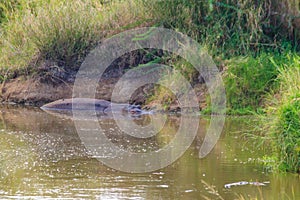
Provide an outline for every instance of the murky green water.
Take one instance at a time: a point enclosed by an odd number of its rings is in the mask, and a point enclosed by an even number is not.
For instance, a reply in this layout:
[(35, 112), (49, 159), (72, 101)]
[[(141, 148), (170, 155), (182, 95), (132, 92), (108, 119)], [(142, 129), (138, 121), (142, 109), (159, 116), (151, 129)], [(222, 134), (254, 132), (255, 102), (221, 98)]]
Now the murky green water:
[[(250, 130), (249, 121), (252, 125), (256, 121), (248, 117), (232, 118), (227, 117), (225, 127), (220, 139), (211, 153), (204, 159), (198, 158), (198, 152), (204, 137), (206, 128), (209, 123), (209, 119), (201, 119), (199, 132), (191, 146), (180, 159), (168, 167), (149, 173), (131, 174), (118, 171), (109, 168), (88, 154), (77, 133), (72, 120), (67, 117), (49, 114), (37, 108), (7, 107), (0, 107), (0, 199), (38, 199), (42, 198), (85, 199), (204, 199), (204, 195), (210, 199), (232, 199), (258, 197), (258, 199), (300, 199), (300, 180), (298, 175), (287, 174), (275, 175), (267, 172), (257, 160), (268, 150), (256, 147), (252, 142), (247, 142), (243, 134)], [(117, 145), (125, 149), (138, 152), (154, 151), (169, 143), (174, 136), (180, 121), (180, 117), (172, 116), (163, 116), (167, 121), (163, 130), (157, 136), (146, 139), (137, 139), (124, 135), (115, 133), (116, 125), (112, 119), (106, 118), (100, 121), (104, 129), (109, 130), (108, 138)], [(226, 189), (225, 184), (240, 181), (249, 181), (270, 182), (260, 187), (250, 185), (238, 186)], [(146, 117), (135, 119), (128, 117), (128, 121), (133, 120), (138, 124), (148, 124), (148, 118)]]

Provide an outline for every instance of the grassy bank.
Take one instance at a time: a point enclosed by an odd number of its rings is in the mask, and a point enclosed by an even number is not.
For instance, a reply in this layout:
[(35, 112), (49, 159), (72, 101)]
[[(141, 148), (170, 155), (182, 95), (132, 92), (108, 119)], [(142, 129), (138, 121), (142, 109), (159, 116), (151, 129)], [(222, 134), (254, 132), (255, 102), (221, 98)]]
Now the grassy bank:
[(278, 80), (280, 83), (279, 89), (276, 95), (277, 98), (269, 98), (268, 114), (274, 116), (275, 119), (264, 125), (265, 131), (271, 140), (274, 151), (273, 159), (275, 160), (275, 164), (273, 168), (280, 171), (296, 172), (300, 173), (300, 56), (298, 55), (290, 58), (291, 64), (284, 64), (280, 66), (280, 72), (278, 78)]
[(300, 173), (300, 93), (300, 57), (298, 52), (294, 51), (287, 51), (279, 54), (275, 52), (266, 54), (264, 53), (255, 58), (251, 57), (244, 57), (238, 60), (234, 59), (229, 61), (228, 69), (224, 77), (226, 88), (228, 103), (230, 108), (229, 113), (237, 114), (255, 114), (259, 113), (262, 119), (261, 127), (263, 131), (265, 144), (270, 145), (273, 149), (273, 153), (271, 157), (267, 159), (273, 161), (266, 164), (275, 171), (296, 172)]
[(8, 3), (2, 4), (2, 21), (1, 32), (2, 36), (0, 40), (1, 47), (0, 68), (1, 73), (0, 80), (12, 78), (18, 74), (30, 74), (39, 72), (39, 67), (46, 61), (52, 61), (65, 70), (72, 69), (77, 69), (88, 52), (104, 38), (130, 28), (145, 25), (151, 20), (151, 14), (145, 8), (140, 1), (113, 1), (105, 3), (100, 3), (103, 1), (90, 0), (86, 1), (80, 0), (73, 1), (69, 0), (62, 1), (58, 0), (45, 1), (39, 0), (24, 1), (16, 0), (14, 6)]
[(264, 112), (263, 109), (267, 107), (269, 102), (267, 100), (270, 95), (279, 91), (281, 82), (278, 78), (281, 72), (298, 62), (297, 52), (288, 50), (281, 52), (276, 51), (269, 53), (264, 52), (256, 56), (236, 57), (227, 61), (227, 69), (224, 75), (224, 78), (226, 89), (229, 112), (239, 112), (243, 114), (259, 113)]
[[(27, 73), (29, 69), (36, 73), (36, 69), (44, 60), (50, 60), (65, 68), (78, 68), (84, 57), (102, 39), (126, 29), (148, 25), (162, 26), (183, 32), (195, 39), (208, 49), (209, 53), (215, 58), (217, 64), (222, 65), (224, 60), (243, 55), (259, 56), (263, 51), (282, 51), (288, 46), (297, 44), (295, 35), (292, 39), (287, 35), (278, 32), (279, 27), (270, 16), (270, 5), (262, 1), (255, 2), (248, 0), (179, 0), (153, 1), (143, 0), (115, 1), (77, 0), (73, 1), (69, 0), (62, 1), (54, 0), (45, 2), (41, 0), (32, 0), (28, 1), (18, 0), (10, 1), (4, 0), (0, 2), (1, 32), (0, 47), (1, 53), (0, 60), (1, 80), (14, 76), (16, 71)], [(286, 29), (295, 31), (295, 27), (291, 26)]]
[[(181, 0), (169, 1), (167, 0), (152, 4), (154, 16), (156, 17), (159, 25), (180, 31), (195, 39), (206, 48), (213, 57), (220, 70), (225, 69), (224, 76), (224, 80), (226, 88), (228, 105), (227, 113), (240, 115), (258, 113), (263, 113), (266, 102), (266, 98), (270, 91), (277, 90), (279, 85), (277, 78), (279, 71), (278, 67), (289, 61), (288, 57), (297, 54), (298, 44), (299, 39), (294, 26), (287, 26), (283, 22), (280, 24), (276, 16), (270, 17), (271, 13), (276, 11), (276, 0), (268, 3), (264, 1), (236, 0), (203, 1), (193, 0)], [(155, 94), (159, 98), (165, 98), (165, 91), (161, 88), (162, 94)], [(211, 108), (207, 107), (202, 113), (207, 114), (211, 112)], [(187, 70), (192, 74), (188, 77), (195, 77), (195, 71)], [(174, 61), (173, 66), (181, 65), (180, 61)], [(283, 1), (284, 5), (290, 8), (289, 2)], [(285, 8), (287, 13), (293, 12)]]
[(271, 146), (273, 150), (273, 155), (266, 160), (272, 160), (266, 164), (275, 171), (294, 172), (300, 172), (300, 55), (297, 51), (286, 51), (281, 53), (276, 52), (268, 53), (263, 53), (256, 57), (251, 56), (239, 58), (235, 58), (229, 61), (228, 68), (224, 77), (226, 88), (229, 110), (229, 114), (255, 114), (259, 113), (262, 119), (261, 127), (263, 131), (265, 144)]

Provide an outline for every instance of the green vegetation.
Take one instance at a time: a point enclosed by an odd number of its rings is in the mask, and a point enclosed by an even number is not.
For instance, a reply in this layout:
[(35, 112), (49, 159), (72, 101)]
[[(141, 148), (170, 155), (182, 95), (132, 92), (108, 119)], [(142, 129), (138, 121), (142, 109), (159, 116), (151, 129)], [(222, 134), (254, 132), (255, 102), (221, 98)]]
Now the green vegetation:
[[(283, 53), (262, 54), (254, 59), (253, 57), (242, 58), (236, 65), (236, 60), (230, 61), (225, 76), (225, 82), (230, 113), (235, 114), (247, 110), (246, 114), (261, 113), (262, 109), (266, 112), (262, 114), (267, 118), (272, 118), (272, 120), (263, 120), (262, 127), (265, 134), (265, 143), (272, 146), (274, 154), (268, 159), (273, 161), (269, 163), (273, 170), (292, 172), (300, 172), (300, 57), (298, 52), (294, 51), (287, 51)], [(233, 62), (235, 65), (231, 65)]]
[[(278, 26), (274, 24), (271, 18), (266, 17), (273, 7), (263, 1), (237, 0), (218, 0), (214, 1), (184, 0), (167, 0), (154, 3), (146, 3), (146, 5), (154, 8), (153, 13), (156, 18), (157, 24), (169, 28), (185, 33), (196, 40), (204, 46), (214, 58), (216, 62), (219, 66), (225, 66), (226, 70), (224, 78), (226, 87), (228, 107), (227, 114), (252, 114), (255, 112), (262, 112), (262, 108), (264, 101), (264, 96), (276, 86), (275, 80), (279, 72), (271, 61), (279, 59), (283, 63), (285, 58), (281, 54), (287, 55), (289, 49), (298, 47), (292, 45), (296, 42), (290, 39), (286, 34), (278, 34)], [(181, 61), (172, 60), (172, 66), (182, 66)], [(166, 92), (162, 89), (157, 89), (157, 91), (161, 90), (163, 94), (155, 94), (157, 98), (166, 96)], [(209, 106), (201, 112), (207, 114), (212, 112), (212, 108)], [(195, 77), (195, 71), (188, 69), (189, 77)], [(189, 66), (185, 63), (184, 66)]]
[(276, 162), (275, 168), (279, 169), (281, 171), (300, 172), (300, 56), (294, 56), (289, 59), (294, 62), (293, 65), (283, 65), (280, 71), (278, 79), (280, 83), (280, 88), (277, 94), (277, 99), (271, 98), (270, 99), (271, 106), (268, 109), (270, 113), (276, 118), (266, 125), (267, 129), (266, 130), (272, 139), (272, 143), (275, 153), (274, 157)]
[(236, 113), (252, 114), (256, 112), (262, 112), (261, 108), (265, 107), (266, 99), (269, 95), (271, 91), (274, 92), (279, 90), (280, 81), (277, 77), (283, 69), (283, 66), (289, 67), (297, 62), (298, 57), (296, 52), (286, 51), (281, 53), (277, 52), (269, 53), (262, 53), (258, 56), (236, 57), (229, 60), (226, 65), (228, 69), (224, 72), (224, 78), (226, 89), (229, 112)]
[(7, 0), (0, 0), (0, 24), (7, 21), (11, 13), (16, 9), (18, 9), (19, 3), (19, 1), (17, 0), (5, 1)]
[[(295, 29), (297, 25), (292, 25), (292, 19), (296, 17), (296, 9), (292, 7), (298, 5), (290, 5), (291, 1), (286, 0), (277, 2), (275, 1), (270, 2), (246, 0), (165, 0), (152, 4), (154, 16), (158, 19), (157, 22), (165, 27), (174, 29), (184, 33), (195, 39), (204, 46), (207, 46), (211, 54), (217, 57), (231, 58), (234, 56), (247, 55), (251, 54), (258, 55), (264, 51), (284, 50), (287, 46), (292, 45), (296, 46), (299, 38), (298, 31)], [(289, 20), (289, 25), (279, 22), (280, 15), (273, 18), (268, 15), (273, 12), (282, 11), (285, 1), (286, 3), (286, 16)], [(293, 32), (291, 37), (286, 33)], [(282, 7), (277, 9), (277, 4)], [(293, 8), (293, 12), (289, 10)]]
[[(1, 52), (0, 61), (0, 71), (4, 74), (2, 78), (10, 78), (16, 73), (27, 73), (38, 72), (38, 68), (43, 62), (48, 61), (54, 62), (65, 70), (72, 68), (78, 69), (79, 65), (86, 54), (97, 44), (104, 38), (129, 28), (135, 27), (147, 22), (151, 16), (139, 1), (115, 1), (103, 4), (101, 1), (91, 0), (87, 1), (79, 0), (68, 0), (62, 1), (58, 0), (44, 1), (40, 0), (24, 1), (19, 0), (17, 8), (11, 9), (10, 14), (2, 14), (7, 22), (2, 24), (1, 31), (0, 48)], [(1, 5), (4, 9), (12, 4), (7, 3)]]

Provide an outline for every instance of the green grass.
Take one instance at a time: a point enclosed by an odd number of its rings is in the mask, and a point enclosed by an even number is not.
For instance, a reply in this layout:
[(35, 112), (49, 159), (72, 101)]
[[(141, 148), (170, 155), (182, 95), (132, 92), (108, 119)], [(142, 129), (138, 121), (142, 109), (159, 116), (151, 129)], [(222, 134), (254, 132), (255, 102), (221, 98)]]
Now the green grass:
[[(137, 0), (104, 1), (90, 0), (66, 0), (62, 1), (58, 0), (43, 1), (39, 0), (16, 0), (12, 1), (0, 0), (1, 37), (0, 44), (0, 71), (3, 79), (12, 78), (21, 73), (30, 74), (37, 71), (37, 66), (41, 66), (46, 61), (50, 61), (67, 70), (72, 69), (77, 69), (87, 53), (104, 38), (124, 30), (144, 25), (150, 26), (154, 23), (158, 26), (162, 26), (183, 32), (195, 39), (208, 49), (210, 54), (219, 60), (240, 55), (258, 54), (267, 49), (282, 49), (282, 45), (288, 38), (276, 36), (272, 32), (268, 31), (271, 26), (270, 18), (264, 16), (268, 13), (267, 6), (264, 2), (254, 2), (250, 0), (216, 0), (212, 1), (202, 0), (173, 0), (159, 1)], [(287, 46), (292, 42), (286, 42)]]
[[(279, 84), (277, 77), (279, 73), (279, 66), (288, 61), (288, 54), (296, 49), (297, 45), (294, 46), (296, 39), (292, 41), (287, 35), (278, 32), (278, 28), (272, 20), (273, 19), (267, 17), (271, 5), (263, 1), (239, 0), (216, 0), (212, 1), (200, 0), (168, 0), (164, 1), (145, 2), (152, 8), (157, 24), (169, 28), (185, 33), (196, 40), (206, 48), (211, 56), (212, 55), (218, 66), (225, 66), (225, 70), (224, 79), (226, 88), (228, 107), (227, 114), (240, 115), (259, 113), (264, 113), (263, 109), (266, 105), (265, 99), (271, 91), (278, 90)], [(188, 69), (188, 64), (183, 64), (176, 60), (171, 63), (175, 66), (186, 66)], [(213, 112), (214, 109), (209, 106), (201, 112), (207, 114)], [(188, 77), (194, 77), (195, 73), (193, 70), (186, 70), (189, 74)]]
[(11, 1), (4, 0), (0, 0), (0, 24), (6, 22), (9, 18), (10, 14), (13, 10), (18, 9), (19, 4), (19, 0), (9, 0)]
[(290, 58), (293, 63), (289, 65), (285, 64), (282, 69), (278, 78), (280, 82), (280, 89), (277, 95), (277, 99), (274, 100), (274, 98), (270, 99), (271, 105), (268, 110), (270, 115), (274, 115), (275, 119), (270, 122), (271, 123), (265, 125), (269, 135), (272, 139), (274, 152), (275, 154), (276, 160), (275, 168), (281, 171), (296, 172), (300, 172), (300, 77), (300, 56), (295, 56)]
[(241, 55), (255, 54), (268, 49), (281, 49), (283, 42), (290, 44), (293, 43), (283, 34), (278, 34), (275, 30), (271, 18), (267, 17), (270, 8), (268, 3), (263, 1), (241, 0), (166, 0), (153, 4), (153, 12), (156, 17), (158, 23), (168, 28), (174, 29), (184, 33), (195, 39), (202, 44), (209, 47), (210, 53), (216, 56), (222, 56), (226, 58), (230, 58), (234, 56)]
[(233, 113), (241, 111), (254, 112), (262, 112), (262, 108), (267, 106), (266, 98), (271, 94), (279, 90), (281, 81), (278, 77), (281, 71), (284, 70), (284, 66), (293, 64), (296, 61), (292, 60), (297, 57), (297, 53), (293, 51), (286, 51), (281, 53), (277, 52), (269, 53), (263, 53), (258, 56), (237, 57), (233, 59), (228, 60), (226, 65), (227, 69), (224, 75), (224, 80), (226, 88), (228, 111)]
[(102, 4), (101, 1), (93, 0), (83, 1), (85, 0), (68, 0), (62, 1), (58, 0), (44, 1), (40, 0), (24, 1), (20, 0), (16, 9), (12, 9), (9, 16), (6, 15), (6, 22), (1, 25), (2, 35), (0, 42), (0, 49), (1, 53), (0, 60), (0, 70), (3, 78), (8, 78), (13, 77), (17, 70), (18, 73), (37, 71), (44, 61), (50, 61), (65, 69), (77, 69), (82, 61), (89, 51), (103, 39), (111, 35), (127, 29), (135, 27), (147, 22), (151, 19), (151, 15), (145, 8), (141, 2), (136, 0), (122, 1), (112, 1), (108, 3)]
[(232, 59), (228, 61), (227, 65), (228, 71), (227, 69), (224, 76), (224, 80), (226, 87), (226, 93), (227, 97), (228, 107), (233, 110), (243, 110), (254, 111), (262, 105), (263, 95), (265, 95), (273, 84), (279, 72), (277, 68), (273, 65), (271, 61), (272, 57), (270, 54), (263, 54), (256, 57), (251, 56), (245, 57), (239, 57)]

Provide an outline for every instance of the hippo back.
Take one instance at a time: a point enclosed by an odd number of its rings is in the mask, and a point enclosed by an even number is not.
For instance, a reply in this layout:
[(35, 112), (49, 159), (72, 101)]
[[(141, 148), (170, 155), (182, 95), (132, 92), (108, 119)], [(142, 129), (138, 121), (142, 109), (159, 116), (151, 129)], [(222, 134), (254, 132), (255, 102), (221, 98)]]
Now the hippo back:
[(59, 100), (46, 104), (41, 107), (41, 109), (46, 110), (73, 110), (71, 109), (78, 110), (92, 110), (97, 109), (95, 110), (103, 111), (110, 106), (110, 102), (105, 100), (92, 99), (88, 98), (73, 98), (71, 99), (63, 99)]

